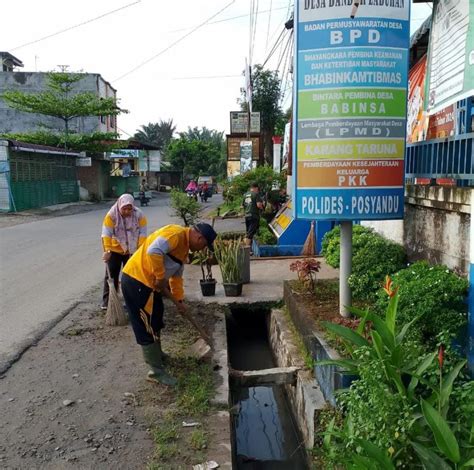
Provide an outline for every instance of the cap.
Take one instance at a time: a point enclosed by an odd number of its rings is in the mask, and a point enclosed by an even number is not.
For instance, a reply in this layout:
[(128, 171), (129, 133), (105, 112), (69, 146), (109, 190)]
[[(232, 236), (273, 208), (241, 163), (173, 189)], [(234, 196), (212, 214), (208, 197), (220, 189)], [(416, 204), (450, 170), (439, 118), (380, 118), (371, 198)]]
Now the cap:
[(194, 228), (206, 239), (208, 247), (212, 252), (213, 250), (213, 243), (216, 237), (217, 237), (217, 233), (215, 231), (212, 227), (212, 226), (206, 223), (199, 223), (194, 226)]

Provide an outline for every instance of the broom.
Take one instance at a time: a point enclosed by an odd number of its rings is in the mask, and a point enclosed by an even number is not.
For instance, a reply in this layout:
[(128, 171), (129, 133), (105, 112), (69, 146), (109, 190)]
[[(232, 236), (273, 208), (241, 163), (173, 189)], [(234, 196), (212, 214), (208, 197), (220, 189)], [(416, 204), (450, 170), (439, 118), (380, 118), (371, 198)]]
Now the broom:
[(114, 281), (110, 273), (108, 265), (107, 266), (107, 280), (109, 287), (109, 296), (106, 314), (105, 317), (105, 324), (109, 326), (125, 326), (128, 322), (128, 318), (125, 312), (117, 291), (114, 284)]
[(309, 233), (305, 242), (302, 250), (301, 255), (306, 256), (313, 256), (317, 254), (316, 252), (315, 239), (315, 223), (316, 222), (312, 221)]

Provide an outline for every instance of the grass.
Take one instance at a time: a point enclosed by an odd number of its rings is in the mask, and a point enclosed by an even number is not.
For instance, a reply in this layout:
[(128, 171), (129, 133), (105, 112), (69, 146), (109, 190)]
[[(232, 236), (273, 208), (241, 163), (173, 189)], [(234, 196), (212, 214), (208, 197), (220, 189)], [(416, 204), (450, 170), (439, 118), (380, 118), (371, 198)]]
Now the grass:
[(188, 358), (184, 359), (180, 359), (179, 363), (173, 366), (172, 371), (178, 379), (178, 388), (176, 401), (179, 412), (185, 415), (199, 416), (209, 411), (210, 407), (210, 401), (214, 393), (213, 374), (212, 367), (208, 364), (200, 363), (195, 359)]
[(201, 450), (207, 448), (208, 443), (207, 434), (206, 432), (200, 429), (197, 429), (192, 432), (190, 440), (191, 444), (191, 447), (196, 450)]
[(153, 438), (155, 442), (155, 453), (154, 457), (160, 461), (165, 461), (175, 457), (178, 453), (178, 446), (176, 441), (179, 437), (177, 424), (168, 420), (159, 427), (155, 427), (153, 430)]
[(222, 216), (226, 214), (228, 212), (236, 212), (240, 215), (243, 215), (243, 210), (239, 202), (229, 203), (225, 202), (219, 206), (217, 207), (219, 208), (214, 209), (207, 214), (207, 217), (217, 217), (218, 211), (219, 209), (219, 215)]
[(310, 352), (306, 346), (303, 340), (301, 335), (295, 326), (289, 312), (288, 308), (284, 307), (282, 310), (286, 318), (294, 339), (298, 348), (299, 353), (303, 358), (305, 365), (306, 369), (313, 371), (316, 362), (313, 358)]
[[(151, 461), (148, 465), (148, 470), (160, 470), (182, 468), (176, 466), (176, 459), (171, 466), (169, 461), (177, 458), (181, 461), (201, 461), (205, 459), (201, 452), (208, 447), (208, 435), (204, 429), (195, 429), (191, 432), (182, 428), (182, 421), (189, 418), (196, 419), (203, 418), (211, 409), (211, 399), (214, 394), (213, 371), (210, 365), (191, 358), (181, 357), (171, 362), (170, 373), (177, 378), (178, 382), (174, 399), (176, 406), (171, 412), (166, 413), (164, 419), (152, 426), (152, 432), (155, 443), (155, 451)], [(182, 467), (189, 468), (190, 464)]]

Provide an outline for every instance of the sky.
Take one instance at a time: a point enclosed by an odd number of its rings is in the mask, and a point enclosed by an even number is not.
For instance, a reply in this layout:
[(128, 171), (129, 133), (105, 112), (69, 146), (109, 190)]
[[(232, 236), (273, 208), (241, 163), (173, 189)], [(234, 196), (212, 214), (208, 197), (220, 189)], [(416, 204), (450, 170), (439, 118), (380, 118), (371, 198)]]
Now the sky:
[[(266, 69), (279, 70), (285, 84), (289, 60), (285, 51), (290, 33), (285, 30), (282, 37), (277, 41), (293, 8), (293, 0), (254, 0), (254, 7), (259, 7), (254, 34), (250, 35), (250, 18), (251, 0), (83, 0), (76, 2), (61, 0), (14, 0), (2, 5), (2, 16), (10, 20), (2, 22), (0, 30), (0, 50), (10, 52), (24, 63), (23, 71), (44, 71), (57, 70), (59, 65), (68, 65), (70, 70), (101, 74), (117, 91), (121, 106), (130, 112), (118, 117), (118, 126), (123, 138), (128, 138), (142, 125), (172, 118), (179, 132), (190, 126), (206, 127), (229, 133), (229, 112), (240, 109), (237, 103), (244, 80), (241, 75), (250, 54), (249, 44), (252, 37), (252, 64), (258, 64), (267, 60)], [(415, 31), (431, 12), (431, 3), (412, 5), (411, 34)], [(287, 109), (291, 100), (291, 87), (283, 85), (287, 93), (281, 105)], [(87, 21), (119, 9), (94, 21)], [(61, 34), (53, 34), (74, 27)], [(274, 53), (269, 55), (276, 44)]]

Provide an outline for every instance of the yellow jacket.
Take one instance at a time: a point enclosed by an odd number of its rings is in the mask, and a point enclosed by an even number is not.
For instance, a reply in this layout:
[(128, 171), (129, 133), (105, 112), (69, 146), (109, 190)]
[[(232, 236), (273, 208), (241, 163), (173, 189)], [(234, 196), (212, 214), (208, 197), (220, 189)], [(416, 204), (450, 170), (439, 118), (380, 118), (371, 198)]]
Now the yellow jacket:
[[(102, 231), (102, 239), (103, 247), (104, 251), (110, 251), (115, 252), (121, 254), (125, 254), (123, 249), (119, 242), (114, 236), (114, 230), (115, 224), (112, 218), (108, 212), (103, 220)], [(138, 246), (134, 247), (134, 251), (143, 244), (146, 239), (147, 233), (147, 220), (143, 213), (140, 213), (139, 218), (139, 231)]]
[(137, 251), (133, 254), (124, 267), (123, 272), (129, 276), (137, 280), (152, 289), (154, 289), (157, 280), (168, 279), (172, 294), (178, 300), (184, 299), (183, 277), (183, 265), (189, 253), (189, 233), (190, 229), (177, 225), (167, 225), (149, 235)]

